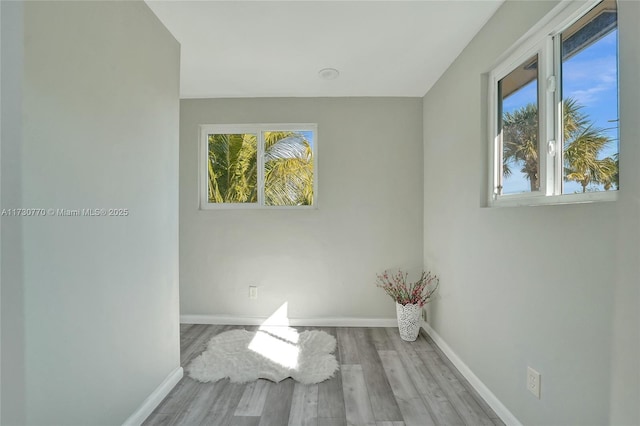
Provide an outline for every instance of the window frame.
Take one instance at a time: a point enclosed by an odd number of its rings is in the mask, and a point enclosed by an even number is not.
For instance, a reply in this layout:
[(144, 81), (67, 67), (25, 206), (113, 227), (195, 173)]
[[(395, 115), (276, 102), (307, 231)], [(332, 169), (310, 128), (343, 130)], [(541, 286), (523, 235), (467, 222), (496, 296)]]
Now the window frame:
[[(199, 151), (198, 159), (199, 181), (198, 189), (200, 210), (254, 209), (265, 209), (272, 210), (276, 209), (289, 210), (306, 210), (318, 208), (318, 161), (317, 154), (318, 134), (317, 123), (262, 123), (260, 124), (203, 124), (199, 126)], [(264, 200), (264, 141), (263, 132), (270, 131), (308, 131), (313, 132), (314, 138), (311, 146), (313, 165), (313, 204), (297, 206), (279, 206), (265, 205)], [(246, 134), (256, 134), (257, 140), (257, 182), (258, 192), (257, 203), (209, 203), (208, 198), (208, 137), (212, 134)]]
[[(563, 2), (557, 6), (500, 57), (497, 63), (488, 74), (488, 141), (489, 147), (488, 190), (488, 207), (529, 206), (559, 204), (569, 204), (616, 201), (621, 189), (573, 194), (561, 194), (563, 171), (562, 156), (562, 77), (561, 72), (562, 60), (557, 60), (561, 53), (560, 34), (599, 4), (603, 0), (575, 1)], [(539, 169), (539, 191), (511, 194), (497, 194), (502, 177), (502, 145), (501, 136), (498, 132), (498, 83), (530, 57), (538, 54), (538, 111), (539, 133), (538, 139)], [(617, 55), (617, 67), (619, 70), (619, 56)], [(620, 100), (618, 86), (618, 112)]]

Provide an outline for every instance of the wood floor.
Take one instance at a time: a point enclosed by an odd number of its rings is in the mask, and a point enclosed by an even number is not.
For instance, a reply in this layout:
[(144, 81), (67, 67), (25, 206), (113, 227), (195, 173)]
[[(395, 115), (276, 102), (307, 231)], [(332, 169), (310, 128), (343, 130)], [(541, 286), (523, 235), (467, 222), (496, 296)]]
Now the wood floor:
[[(226, 379), (213, 383), (201, 383), (185, 376), (146, 421), (145, 425), (308, 426), (359, 426), (504, 425), (497, 416), (431, 341), (421, 335), (415, 343), (401, 341), (397, 328), (361, 328), (295, 327), (300, 330), (321, 329), (335, 336), (338, 342), (336, 353), (341, 368), (333, 378), (316, 385), (302, 385), (289, 378), (277, 384), (263, 380), (245, 384), (232, 384)], [(181, 366), (186, 367), (192, 359), (201, 353), (212, 336), (234, 328), (257, 329), (249, 326), (185, 325), (181, 326)]]

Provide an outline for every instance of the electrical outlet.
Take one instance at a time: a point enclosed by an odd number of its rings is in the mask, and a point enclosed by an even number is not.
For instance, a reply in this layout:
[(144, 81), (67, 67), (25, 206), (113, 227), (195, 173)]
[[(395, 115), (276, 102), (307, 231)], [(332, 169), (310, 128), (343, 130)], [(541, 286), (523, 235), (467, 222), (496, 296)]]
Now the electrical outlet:
[(528, 366), (527, 371), (527, 389), (534, 395), (539, 399), (541, 398), (540, 393), (541, 377), (540, 373)]
[(427, 320), (427, 313), (426, 309), (422, 309), (422, 320), (426, 322)]
[(258, 297), (258, 293), (257, 286), (249, 286), (249, 298), (252, 299), (257, 299)]

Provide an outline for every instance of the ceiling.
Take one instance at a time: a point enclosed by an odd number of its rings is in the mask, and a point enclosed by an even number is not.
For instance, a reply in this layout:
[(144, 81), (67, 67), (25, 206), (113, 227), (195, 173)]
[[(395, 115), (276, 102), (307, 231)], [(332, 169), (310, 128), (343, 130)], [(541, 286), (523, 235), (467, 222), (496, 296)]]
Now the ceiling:
[[(503, 2), (504, 0), (444, 1), (224, 1), (146, 0), (147, 4), (181, 44), (181, 98), (245, 97), (423, 96), (437, 80)], [(324, 68), (335, 68), (341, 73), (337, 79), (323, 80), (317, 72)]]

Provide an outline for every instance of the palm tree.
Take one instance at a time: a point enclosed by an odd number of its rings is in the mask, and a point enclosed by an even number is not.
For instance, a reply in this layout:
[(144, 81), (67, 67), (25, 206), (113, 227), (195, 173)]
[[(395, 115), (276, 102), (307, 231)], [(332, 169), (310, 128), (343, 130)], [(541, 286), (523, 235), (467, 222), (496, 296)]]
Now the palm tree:
[(503, 141), (503, 172), (506, 177), (512, 174), (510, 164), (520, 164), (523, 175), (529, 180), (531, 191), (535, 191), (539, 189), (538, 173), (539, 175), (538, 148), (538, 112), (536, 104), (529, 104), (511, 113), (504, 113), (502, 121)]
[[(311, 146), (300, 132), (264, 132), (265, 151), (264, 156), (265, 175), (264, 188), (265, 205), (311, 205), (313, 201), (313, 162)], [(209, 136), (208, 142), (209, 154), (208, 168), (209, 182), (209, 202), (214, 203), (256, 203), (258, 198), (257, 177), (257, 138), (255, 134), (215, 134)]]
[(208, 149), (209, 203), (241, 203), (257, 201), (257, 165), (256, 161), (257, 147), (257, 139), (255, 134), (217, 134), (208, 136)]
[[(565, 99), (563, 103), (564, 177), (565, 181), (575, 181), (581, 184), (585, 193), (589, 184), (602, 184), (605, 190), (609, 190), (613, 186), (618, 187), (618, 163), (617, 158), (608, 157), (600, 159), (600, 152), (612, 141), (601, 129), (594, 127), (588, 116), (581, 111), (583, 107), (578, 104), (574, 99)], [(503, 175), (508, 176), (512, 174), (511, 166), (515, 164), (520, 165), (520, 171), (530, 182), (531, 191), (537, 190), (539, 186), (538, 123), (538, 114), (537, 105), (529, 104), (511, 113), (504, 113), (502, 120), (503, 142)]]
[(265, 204), (270, 205), (313, 205), (313, 182), (314, 174), (311, 144), (299, 133), (289, 132), (265, 132)]
[[(619, 189), (619, 153), (615, 153), (612, 157), (612, 158), (615, 163), (615, 172), (612, 177), (611, 182), (611, 184), (615, 185), (616, 189)], [(606, 190), (606, 186), (605, 184), (605, 188)]]
[(583, 107), (573, 99), (566, 99), (563, 104), (564, 130), (564, 180), (569, 181), (577, 181), (582, 187), (582, 193), (586, 192), (589, 184), (602, 184), (605, 190), (609, 190), (613, 185), (618, 186), (618, 161), (610, 156), (600, 160), (600, 152), (612, 141), (602, 129), (594, 127), (588, 116), (581, 111)]

